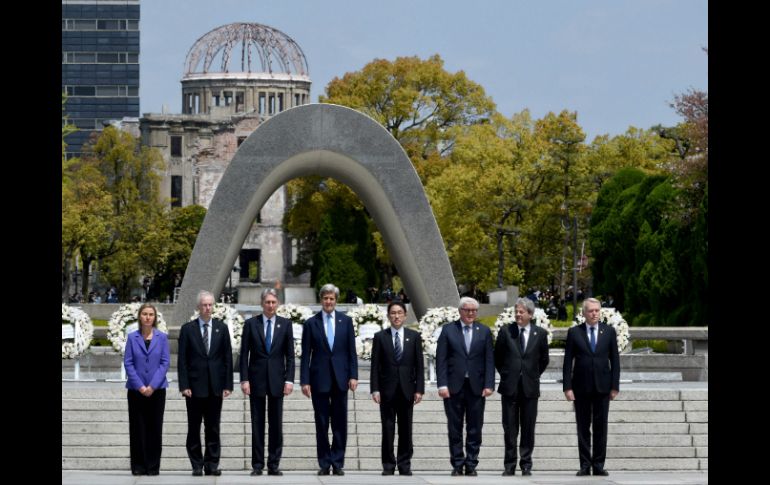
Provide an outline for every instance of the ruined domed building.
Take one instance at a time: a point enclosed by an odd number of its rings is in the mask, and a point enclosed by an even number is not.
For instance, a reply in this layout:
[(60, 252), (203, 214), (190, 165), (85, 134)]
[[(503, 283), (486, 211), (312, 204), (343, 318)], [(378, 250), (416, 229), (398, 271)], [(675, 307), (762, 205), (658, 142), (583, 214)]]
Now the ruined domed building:
[[(166, 170), (161, 186), (161, 196), (169, 199), (172, 206), (200, 205), (207, 208), (223, 174), (239, 145), (266, 119), (284, 110), (308, 103), (311, 84), (306, 59), (299, 45), (287, 35), (277, 29), (257, 23), (233, 23), (216, 28), (199, 38), (189, 50), (182, 79), (182, 114), (144, 114), (140, 122), (143, 143), (159, 149), (164, 155)], [(287, 268), (292, 263), (293, 253), (292, 243), (281, 227), (286, 204), (286, 188), (281, 186), (270, 198), (262, 209), (244, 244), (232, 276), (232, 287), (238, 287), (240, 303), (257, 302), (260, 288), (277, 282), (307, 284), (309, 277), (293, 278)]]

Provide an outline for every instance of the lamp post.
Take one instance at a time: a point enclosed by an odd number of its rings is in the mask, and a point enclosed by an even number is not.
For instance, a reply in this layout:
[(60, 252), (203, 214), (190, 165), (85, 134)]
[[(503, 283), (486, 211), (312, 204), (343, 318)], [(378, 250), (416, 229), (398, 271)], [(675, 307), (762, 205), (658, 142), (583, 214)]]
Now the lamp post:
[[(561, 223), (563, 228), (567, 231), (572, 230), (573, 236), (573, 266), (572, 270), (573, 276), (573, 293), (572, 297), (573, 319), (577, 313), (576, 311), (577, 305), (577, 273), (578, 265), (577, 244), (578, 222), (577, 216), (573, 216), (571, 222), (568, 214), (562, 217)], [(565, 236), (565, 247), (567, 239)]]

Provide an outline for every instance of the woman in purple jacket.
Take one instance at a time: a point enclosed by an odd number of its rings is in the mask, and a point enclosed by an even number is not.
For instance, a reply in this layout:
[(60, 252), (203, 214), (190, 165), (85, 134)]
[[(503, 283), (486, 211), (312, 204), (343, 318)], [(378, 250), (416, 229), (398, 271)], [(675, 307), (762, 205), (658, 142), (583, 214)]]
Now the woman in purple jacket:
[(157, 311), (152, 304), (143, 304), (138, 311), (139, 330), (132, 332), (127, 336), (124, 359), (127, 380), (126, 384), (128, 401), (130, 444), (130, 458), (132, 475), (159, 475), (162, 441), (162, 431), (166, 394), (168, 384), (166, 376), (170, 363), (170, 353), (167, 335), (157, 329)]

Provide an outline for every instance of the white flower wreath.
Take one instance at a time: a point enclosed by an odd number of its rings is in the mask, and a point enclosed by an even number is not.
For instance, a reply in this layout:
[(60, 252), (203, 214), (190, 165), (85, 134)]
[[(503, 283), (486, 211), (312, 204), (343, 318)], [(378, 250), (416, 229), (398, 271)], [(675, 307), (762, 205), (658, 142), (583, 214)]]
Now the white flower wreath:
[[(221, 302), (216, 302), (213, 307), (211, 317), (222, 321), (228, 326), (231, 342), (232, 352), (237, 354), (240, 350), (241, 340), (245, 320), (238, 312), (235, 307)], [(197, 309), (191, 317), (191, 321), (199, 318), (199, 312)]]
[(455, 307), (439, 307), (437, 308), (431, 308), (419, 319), (419, 329), (421, 333), (424, 354), (435, 359), (436, 353), (437, 342), (441, 332), (442, 326), (460, 319), (459, 310)]
[(373, 324), (381, 329), (390, 327), (390, 323), (387, 317), (385, 310), (375, 304), (366, 304), (351, 310), (346, 314), (352, 318), (356, 339), (356, 351), (359, 358), (366, 360), (371, 360), (372, 343), (372, 339), (367, 333), (367, 338), (361, 337), (360, 329), (362, 325)]
[[(107, 336), (111, 343), (114, 349), (122, 355), (125, 353), (125, 347), (128, 333), (139, 329), (138, 311), (142, 304), (138, 302), (121, 305), (111, 316), (108, 325), (108, 331)], [(157, 314), (157, 329), (165, 333), (169, 333), (161, 312), (156, 310)]]
[[(553, 339), (553, 327), (544, 310), (536, 307), (530, 323), (538, 326), (546, 331), (548, 344), (550, 345)], [(506, 308), (499, 314), (495, 322), (493, 332), (495, 340), (496, 339), (501, 328), (507, 324), (516, 324), (515, 319), (515, 305)]]
[[(301, 341), (302, 337), (302, 331), (297, 332), (308, 318), (310, 318), (313, 314), (312, 310), (309, 307), (291, 304), (282, 304), (277, 308), (276, 313), (279, 316), (291, 320), (293, 326), (293, 330), (295, 357), (301, 357), (302, 353)], [(296, 325), (300, 325), (299, 329)]]
[[(617, 336), (617, 344), (619, 353), (624, 352), (629, 347), (630, 341), (630, 335), (629, 326), (621, 314), (616, 309), (604, 307), (600, 309), (600, 322), (604, 323), (611, 326), (615, 329)], [(585, 322), (585, 318), (582, 314), (582, 308), (580, 312), (573, 321), (571, 326), (576, 326)]]
[[(63, 337), (66, 331), (67, 338), (62, 338), (62, 359), (71, 359), (76, 358), (83, 354), (89, 347), (93, 336), (94, 328), (91, 318), (82, 309), (62, 304), (62, 317)], [(70, 327), (66, 329), (65, 326)], [(71, 333), (73, 336), (69, 337)]]

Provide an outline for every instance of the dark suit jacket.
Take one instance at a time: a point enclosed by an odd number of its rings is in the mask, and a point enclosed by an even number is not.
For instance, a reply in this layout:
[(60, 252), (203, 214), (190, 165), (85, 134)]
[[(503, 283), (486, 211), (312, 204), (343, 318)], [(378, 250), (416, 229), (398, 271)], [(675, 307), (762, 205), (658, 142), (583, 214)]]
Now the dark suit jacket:
[(607, 394), (612, 390), (619, 390), (620, 367), (616, 333), (613, 327), (603, 323), (598, 323), (598, 332), (595, 352), (591, 351), (585, 323), (568, 329), (565, 351), (563, 369), (563, 391), (572, 390), (575, 394), (595, 392)]
[(540, 377), (549, 364), (547, 332), (534, 324), (530, 324), (530, 330), (524, 353), (521, 352), (520, 343), (519, 327), (515, 324), (502, 326), (496, 341), (494, 352), (495, 366), (500, 374), (501, 379), (498, 388), (500, 394), (508, 396), (516, 396), (519, 380), (521, 380), (524, 398), (540, 398)]
[(275, 315), (273, 319), (273, 331), (270, 352), (266, 351), (265, 336), (265, 325), (263, 314), (246, 320), (243, 330), (240, 353), (240, 382), (249, 381), (252, 395), (263, 397), (267, 395), (274, 397), (283, 396), (283, 390), (285, 382), (293, 382), (295, 372), (293, 326), (291, 320)]
[(206, 354), (198, 319), (183, 324), (180, 330), (178, 356), (178, 374), (180, 390), (191, 389), (193, 397), (206, 397), (210, 395), (221, 396), (224, 389), (233, 391), (233, 367), (231, 341), (227, 325), (217, 319), (212, 319), (210, 352)]
[(127, 379), (126, 388), (138, 391), (142, 386), (149, 386), (155, 389), (167, 388), (168, 384), (166, 375), (170, 364), (170, 354), (167, 334), (153, 328), (153, 336), (148, 350), (140, 331), (130, 332), (127, 337), (124, 358), (124, 364)]
[(484, 388), (494, 389), (494, 383), (495, 373), (491, 332), (488, 327), (478, 322), (473, 323), (473, 333), (470, 352), (466, 351), (461, 320), (444, 325), (437, 343), (436, 359), (437, 379), (437, 387), (447, 386), (451, 395), (460, 391), (464, 382), (464, 377), (467, 371), (472, 392), (480, 396)]
[(300, 378), (301, 385), (310, 384), (312, 392), (330, 392), (333, 383), (341, 390), (347, 389), (349, 379), (358, 379), (357, 357), (353, 324), (350, 317), (336, 310), (335, 315), (335, 329), (334, 348), (330, 349), (327, 341), (322, 311), (306, 320), (303, 326)]
[(412, 402), (415, 393), (424, 394), (424, 367), (421, 337), (418, 332), (404, 327), (403, 331), (402, 352), (401, 362), (396, 363), (391, 329), (385, 329), (378, 332), (373, 336), (371, 367), (371, 393), (380, 392), (383, 399), (392, 400), (399, 385), (407, 401)]

